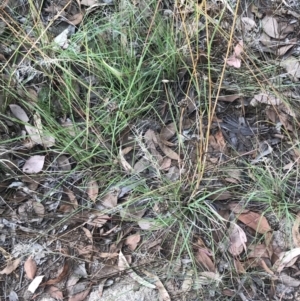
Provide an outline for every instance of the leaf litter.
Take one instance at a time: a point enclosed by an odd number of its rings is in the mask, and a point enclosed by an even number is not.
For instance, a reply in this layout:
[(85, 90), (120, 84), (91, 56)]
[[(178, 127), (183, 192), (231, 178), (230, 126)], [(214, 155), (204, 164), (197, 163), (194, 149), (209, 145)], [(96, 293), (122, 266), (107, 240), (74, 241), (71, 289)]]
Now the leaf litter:
[[(53, 112), (56, 121), (50, 125), (38, 107), (47, 77), (40, 79), (43, 64), (53, 64), (57, 52), (81, 54), (84, 48), (77, 36), (92, 15), (104, 12), (110, 19), (119, 8), (110, 1), (100, 2), (83, 0), (59, 3), (55, 1), (48, 6), (41, 6), (39, 11), (46, 14), (42, 19), (46, 29), (58, 27), (48, 38), (54, 54), (47, 63), (46, 56), (37, 57), (38, 69), (24, 58), (16, 68), (11, 83), (22, 100), (15, 97), (1, 117), (1, 134), (6, 140), (8, 134), (17, 143), (1, 147), (1, 162), (5, 163), (5, 174), (0, 189), (1, 210), (5, 231), (1, 241), (11, 240), (11, 246), (18, 246), (16, 240), (26, 241), (15, 233), (42, 234), (48, 241), (38, 238), (45, 251), (23, 252), (11, 257), (5, 244), (1, 252), (5, 259), (1, 272), (12, 280), (23, 267), (27, 278), (33, 280), (30, 289), (31, 293), (42, 294), (44, 288), (54, 299), (82, 300), (90, 295), (93, 289), (86, 276), (79, 276), (74, 262), (63, 257), (70, 256), (65, 247), (72, 249), (79, 260), (89, 265), (89, 274), (101, 283), (97, 277), (102, 271), (97, 264), (121, 270), (118, 275), (128, 271), (131, 278), (153, 289), (158, 289), (161, 300), (170, 300), (179, 292), (171, 281), (139, 268), (147, 263), (168, 262), (170, 249), (179, 258), (180, 266), (176, 271), (182, 280), (181, 292), (191, 294), (198, 285), (205, 286), (213, 297), (210, 287), (215, 286), (218, 294), (260, 297), (254, 280), (250, 286), (227, 281), (226, 274), (246, 274), (250, 268), (252, 273), (263, 271), (273, 277), (272, 281), (291, 287), (298, 287), (297, 272), (299, 252), (299, 219), (291, 205), (290, 213), (297, 216), (292, 227), (280, 231), (291, 237), (285, 245), (268, 217), (268, 208), (260, 208), (260, 199), (266, 198), (248, 164), (261, 167), (274, 176), (283, 167), (286, 178), (293, 179), (297, 164), (297, 141), (298, 91), (295, 87), (300, 80), (297, 52), (299, 14), (284, 1), (277, 14), (260, 6), (249, 5), (247, 12), (239, 13), (233, 39), (227, 50), (228, 41), (214, 31), (213, 21), (221, 8), (226, 8), (224, 21), (221, 17), (217, 26), (226, 33), (231, 26), (233, 10), (224, 2), (220, 7), (208, 2), (205, 13), (212, 24), (204, 26), (198, 22), (204, 4), (196, 6), (183, 2), (172, 4), (163, 3), (162, 10), (163, 22), (180, 14), (185, 21), (175, 29), (188, 39), (176, 38), (176, 46), (186, 65), (178, 70), (178, 79), (164, 79), (156, 91), (164, 91), (168, 100), (159, 102), (159, 127), (153, 119), (135, 121), (127, 125), (130, 139), (125, 143), (117, 138), (113, 142), (104, 134), (107, 123), (106, 118), (98, 129), (95, 123), (97, 102), (92, 94), (101, 95), (96, 78), (84, 70), (78, 71), (77, 95), (85, 94), (82, 82), (89, 77), (90, 93), (91, 126), (84, 129), (86, 114), (73, 104), (71, 114), (46, 93), (61, 112)], [(183, 245), (190, 243), (192, 250), (187, 257), (179, 255), (175, 241), (162, 230), (166, 224), (164, 218), (177, 222), (177, 216), (183, 207), (201, 203), (195, 197), (207, 201), (215, 219), (201, 212), (202, 219), (193, 221), (197, 234), (187, 238)], [(208, 116), (198, 92), (206, 76), (197, 78), (198, 86), (193, 86), (191, 76), (208, 73), (203, 67), (207, 63), (206, 46), (195, 50), (189, 40), (200, 33), (205, 37), (214, 33), (214, 41), (220, 48), (213, 46), (211, 59), (216, 66), (223, 64), (228, 49), (223, 82), (218, 84), (219, 72), (212, 69), (209, 85), (212, 89), (209, 101), (215, 102), (214, 116)], [(101, 64), (122, 82), (126, 78), (116, 62), (111, 64), (106, 57)], [(113, 172), (134, 182), (145, 180), (142, 184), (118, 186), (108, 182)], [(88, 142), (95, 142), (114, 153), (112, 157), (104, 157), (97, 161), (96, 148), (87, 148)], [(146, 2), (134, 3), (135, 13), (147, 19), (153, 12)], [(140, 57), (138, 46), (129, 45), (127, 29), (122, 29), (122, 48)], [(77, 168), (81, 163), (75, 155), (85, 149), (92, 160), (82, 171)], [(163, 201), (157, 202), (142, 193), (146, 185)], [(8, 60), (11, 52), (7, 46), (1, 49), (1, 58), (12, 68)], [(262, 63), (276, 66), (269, 74), (255, 68)], [(272, 187), (269, 192), (273, 201), (286, 196), (276, 194), (280, 189)], [(53, 91), (65, 91), (61, 79), (57, 77)], [(64, 139), (73, 139), (61, 150), (60, 132), (65, 134)], [(177, 184), (181, 197), (170, 194), (170, 186)], [(10, 21), (1, 29), (6, 34), (10, 33)], [(43, 276), (39, 275), (46, 265), (53, 267)], [(111, 41), (117, 38), (106, 31), (100, 39), (107, 35)], [(147, 255), (146, 263), (142, 261), (139, 251)], [(4, 2), (2, 8), (11, 10), (10, 3)], [(114, 170), (104, 167), (109, 162), (113, 162)], [(152, 279), (149, 283), (141, 277), (142, 273)], [(262, 83), (256, 88), (253, 78), (257, 78)], [(269, 211), (278, 212), (273, 202)], [(245, 75), (247, 80), (243, 84), (238, 80)], [(64, 280), (74, 287), (64, 288)], [(37, 42), (37, 36), (32, 33), (31, 40)], [(85, 139), (80, 134), (83, 128), (86, 132)], [(113, 109), (104, 115), (117, 114)], [(169, 227), (173, 235), (178, 229)], [(69, 148), (74, 146), (74, 153), (69, 153)], [(104, 104), (111, 103), (109, 95)], [(77, 138), (85, 140), (77, 145)], [(203, 229), (205, 223), (211, 231)], [(173, 96), (178, 103), (173, 104)], [(116, 104), (117, 111), (122, 107)]]

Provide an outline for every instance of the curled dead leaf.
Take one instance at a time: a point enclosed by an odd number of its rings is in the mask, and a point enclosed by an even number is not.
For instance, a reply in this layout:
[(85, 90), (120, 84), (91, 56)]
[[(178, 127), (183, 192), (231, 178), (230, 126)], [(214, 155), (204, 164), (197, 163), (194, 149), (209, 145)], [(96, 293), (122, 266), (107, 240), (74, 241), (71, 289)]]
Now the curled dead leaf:
[(33, 256), (29, 256), (27, 260), (25, 261), (24, 265), (24, 269), (27, 277), (31, 280), (33, 280), (35, 276), (37, 270), (37, 266), (35, 260), (31, 257)]
[(272, 230), (266, 218), (258, 213), (251, 211), (250, 211), (246, 213), (243, 213), (237, 216), (238, 220), (242, 222), (249, 227), (261, 234), (264, 234)]
[(92, 179), (87, 185), (87, 189), (86, 191), (90, 199), (94, 202), (96, 201), (98, 195), (99, 189), (99, 187), (97, 181), (96, 181)]
[(19, 265), (21, 261), (21, 258), (18, 258), (18, 259), (11, 261), (7, 262), (7, 264), (5, 268), (1, 271), (0, 270), (0, 274), (4, 274), (8, 275), (14, 271)]
[(141, 238), (139, 233), (137, 233), (132, 235), (131, 235), (127, 237), (125, 241), (125, 245), (127, 245), (130, 250), (133, 251), (135, 250), (138, 244), (139, 243)]
[(247, 241), (246, 235), (243, 229), (236, 224), (235, 225), (232, 221), (228, 230), (228, 233), (230, 241), (229, 252), (234, 256), (236, 256), (242, 253), (244, 249), (245, 250), (246, 250), (246, 246), (245, 244)]
[(23, 170), (24, 173), (31, 174), (38, 173), (43, 169), (45, 158), (45, 156), (36, 155), (31, 157), (25, 162), (25, 163), (22, 170)]
[(51, 297), (57, 300), (63, 300), (63, 294), (58, 288), (54, 286), (50, 286), (47, 291)]

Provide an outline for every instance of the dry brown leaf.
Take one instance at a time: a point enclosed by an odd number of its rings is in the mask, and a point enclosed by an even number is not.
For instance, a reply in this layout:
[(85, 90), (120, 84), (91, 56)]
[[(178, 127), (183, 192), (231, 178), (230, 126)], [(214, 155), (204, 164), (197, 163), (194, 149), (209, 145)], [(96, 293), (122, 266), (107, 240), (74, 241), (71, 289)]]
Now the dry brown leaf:
[(234, 49), (234, 53), (229, 57), (228, 56), (227, 62), (226, 60), (227, 65), (237, 68), (240, 68), (241, 66), (241, 61), (240, 57), (243, 51), (243, 42), (241, 39), (237, 44)]
[(59, 167), (62, 171), (70, 171), (71, 169), (71, 165), (67, 156), (63, 155), (60, 155), (57, 159), (57, 163)]
[(127, 162), (124, 156), (123, 151), (120, 147), (119, 155), (121, 164), (123, 167), (125, 171), (129, 172), (133, 170), (132, 166)]
[(132, 235), (131, 235), (127, 237), (125, 241), (125, 245), (127, 245), (130, 250), (133, 251), (135, 250), (138, 244), (139, 243), (141, 238), (139, 233), (137, 233)]
[(145, 219), (141, 219), (137, 222), (139, 226), (142, 230), (157, 230), (161, 229), (161, 227), (156, 221), (152, 219), (148, 219), (144, 218)]
[(139, 173), (144, 171), (150, 166), (149, 162), (146, 158), (142, 158), (136, 162), (133, 168), (133, 169), (135, 173)]
[(241, 59), (236, 57), (237, 56), (231, 55), (232, 56), (228, 57), (227, 62), (226, 60), (227, 65), (232, 66), (230, 67), (240, 68), (241, 66)]
[(91, 242), (93, 245), (93, 236), (91, 232), (87, 228), (83, 227), (82, 226), (82, 230), (86, 233), (85, 234), (87, 237)]
[(58, 288), (54, 286), (50, 286), (47, 291), (51, 297), (57, 300), (63, 300), (63, 294)]
[(243, 204), (242, 206), (239, 202), (238, 202), (230, 202), (225, 206), (234, 213), (237, 214), (246, 213), (250, 211), (249, 209), (245, 209)]
[(43, 130), (43, 124), (42, 126), (41, 116), (37, 113), (35, 113), (33, 117), (35, 126), (32, 126), (28, 124), (25, 125), (25, 128), (31, 140), (37, 144), (43, 145), (45, 147), (51, 147), (55, 145), (55, 137), (47, 133)]
[(99, 187), (97, 181), (96, 181), (92, 179), (92, 181), (91, 179), (87, 185), (87, 189), (86, 191), (90, 199), (94, 202), (96, 201), (98, 195), (99, 189)]
[(129, 274), (131, 278), (132, 278), (139, 283), (149, 288), (153, 288), (152, 289), (156, 288), (156, 286), (143, 279), (143, 278), (139, 276), (132, 270), (130, 270), (130, 267), (125, 257), (121, 251), (119, 253), (119, 257), (118, 266), (120, 271), (129, 270), (128, 274)]
[(170, 169), (171, 165), (171, 158), (166, 157), (164, 158), (163, 159), (163, 160), (160, 166), (160, 170), (168, 171)]
[(266, 218), (263, 216), (255, 212), (251, 211), (250, 211), (246, 213), (243, 213), (237, 216), (238, 220), (242, 222), (249, 227), (257, 231), (258, 233), (263, 234), (264, 234), (272, 230)]
[(50, 285), (56, 284), (63, 280), (68, 274), (70, 269), (71, 265), (69, 261), (70, 260), (66, 260), (64, 264), (63, 268), (61, 272), (56, 278), (52, 279), (49, 280), (42, 284), (41, 283), (41, 287), (45, 286)]
[(206, 269), (211, 272), (215, 272), (216, 270), (216, 268), (211, 258), (210, 259), (211, 251), (205, 248), (199, 248), (196, 252), (195, 256), (196, 262), (202, 266)]
[(8, 275), (14, 271), (19, 265), (21, 261), (21, 258), (18, 258), (18, 259), (11, 261), (7, 262), (7, 264), (5, 268), (1, 271), (0, 270), (0, 274), (4, 274)]
[(80, 24), (83, 18), (83, 14), (82, 13), (78, 13), (76, 14), (75, 14), (71, 16), (70, 16), (68, 20), (75, 26), (79, 24), (79, 22)]
[(281, 61), (280, 64), (281, 67), (285, 68), (288, 74), (291, 75), (291, 76), (294, 81), (298, 81), (298, 78), (300, 78), (300, 63), (298, 59), (294, 57), (290, 57), (286, 59)]
[(191, 289), (193, 285), (194, 274), (194, 270), (192, 269), (188, 271), (187, 272), (185, 275), (184, 279), (182, 283), (181, 290), (184, 293), (186, 293), (191, 290)]
[(273, 275), (274, 275), (274, 273), (267, 265), (263, 259), (264, 258), (251, 258), (243, 262), (244, 266), (246, 270), (248, 269), (252, 269), (256, 267), (262, 267), (268, 274)]
[(263, 29), (266, 34), (273, 38), (279, 39), (280, 37), (280, 36), (278, 32), (278, 24), (277, 19), (271, 16), (266, 16), (261, 20)]
[(35, 156), (30, 157), (25, 163), (22, 169), (24, 173), (30, 174), (34, 174), (39, 172), (43, 169), (45, 158), (45, 156), (37, 155), (33, 155)]
[(293, 261), (298, 258), (298, 257), (300, 254), (300, 249), (299, 247), (283, 253), (275, 263), (274, 262), (273, 269), (275, 270), (279, 273), (287, 266), (289, 265), (291, 261)]
[(117, 193), (113, 191), (108, 193), (101, 199), (101, 203), (104, 207), (109, 208), (113, 208), (117, 206), (118, 197), (118, 193)]
[(29, 120), (29, 118), (26, 113), (19, 105), (12, 104), (8, 106), (10, 107), (10, 109), (15, 117), (20, 120), (24, 122), (28, 122)]
[(24, 269), (27, 277), (31, 280), (33, 280), (35, 276), (37, 270), (37, 266), (35, 260), (31, 257), (33, 256), (29, 256), (27, 260), (25, 261), (24, 265)]
[(166, 140), (166, 141), (173, 137), (175, 135), (177, 127), (176, 126), (175, 122), (173, 122), (163, 127), (160, 133), (160, 137), (162, 140)]
[(249, 251), (247, 257), (250, 258), (259, 258), (263, 257), (266, 258), (270, 258), (268, 250), (265, 244), (258, 244), (256, 245), (252, 245), (248, 247)]
[(297, 215), (294, 223), (292, 229), (293, 242), (295, 247), (300, 247), (300, 234), (299, 230), (300, 222), (300, 213), (297, 214)]
[(232, 222), (228, 230), (228, 233), (230, 241), (229, 251), (233, 256), (237, 256), (243, 252), (243, 250), (246, 250), (246, 246), (245, 243), (247, 242), (247, 238), (245, 233), (242, 228)]
[(171, 299), (167, 291), (162, 283), (158, 277), (159, 276), (154, 275), (151, 273), (143, 269), (142, 268), (142, 272), (148, 277), (150, 277), (155, 284), (159, 292), (160, 298), (161, 301), (171, 301)]
[(165, 155), (174, 160), (180, 161), (178, 160), (180, 160), (180, 156), (174, 151), (170, 148), (163, 144), (164, 143), (159, 142), (159, 146)]
[(65, 193), (66, 193), (69, 199), (71, 204), (72, 204), (72, 205), (75, 210), (78, 206), (78, 202), (75, 195), (71, 190), (66, 187), (63, 187), (64, 194)]
[(89, 288), (83, 291), (68, 298), (68, 301), (81, 301), (83, 300), (88, 296), (91, 289), (91, 285), (90, 284)]
[(235, 268), (239, 275), (240, 274), (245, 274), (246, 272), (246, 271), (242, 263), (236, 258), (234, 258), (234, 264)]
[[(108, 215), (104, 215), (100, 213), (102, 212), (94, 212), (91, 216), (90, 214), (88, 221), (86, 223), (90, 225), (95, 227), (99, 227), (99, 228), (103, 226), (110, 218)], [(80, 214), (79, 215), (80, 217)]]
[(276, 54), (279, 56), (282, 56), (289, 50), (297, 44), (297, 39), (295, 38), (289, 41), (287, 45), (280, 47), (276, 50)]

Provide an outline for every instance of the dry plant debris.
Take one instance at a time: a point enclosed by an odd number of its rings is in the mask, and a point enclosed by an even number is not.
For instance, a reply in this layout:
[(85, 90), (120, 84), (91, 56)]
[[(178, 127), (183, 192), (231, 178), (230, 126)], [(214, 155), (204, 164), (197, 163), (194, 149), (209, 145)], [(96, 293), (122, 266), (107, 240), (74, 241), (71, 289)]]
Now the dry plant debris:
[[(153, 293), (146, 301), (156, 295), (161, 300), (300, 300), (300, 276), (299, 145), (300, 51), (299, 42), (300, 0), (274, 1), (217, 1), (73, 0), (47, 1), (5, 0), (0, 5), (0, 236), (0, 300), (102, 300), (128, 276), (135, 287), (132, 292), (147, 288)], [(131, 300), (119, 295), (115, 292), (114, 300)]]

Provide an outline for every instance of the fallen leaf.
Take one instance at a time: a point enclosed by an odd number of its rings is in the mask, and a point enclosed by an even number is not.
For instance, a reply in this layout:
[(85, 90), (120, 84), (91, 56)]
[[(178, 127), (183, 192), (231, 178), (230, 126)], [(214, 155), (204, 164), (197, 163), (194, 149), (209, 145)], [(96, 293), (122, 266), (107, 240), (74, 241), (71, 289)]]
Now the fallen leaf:
[(152, 219), (141, 219), (137, 222), (139, 226), (142, 230), (159, 230), (161, 228), (158, 224), (157, 222), (156, 222)]
[(163, 159), (163, 160), (160, 166), (160, 170), (168, 171), (170, 169), (172, 161), (171, 162), (171, 158), (166, 157), (164, 158)]
[(292, 228), (292, 232), (293, 242), (295, 247), (300, 247), (300, 234), (299, 230), (300, 222), (300, 213), (298, 213), (296, 217), (295, 221)]
[(274, 38), (278, 39), (280, 36), (278, 32), (278, 24), (277, 19), (271, 16), (266, 16), (261, 20), (262, 26), (262, 27), (265, 33), (271, 37)]
[(160, 137), (162, 140), (166, 140), (166, 141), (173, 137), (175, 135), (177, 128), (175, 122), (173, 122), (163, 127), (160, 133)]
[(108, 193), (101, 199), (101, 203), (104, 207), (109, 208), (113, 208), (117, 206), (118, 198), (118, 193), (117, 193), (113, 191)]
[(39, 286), (42, 281), (44, 277), (44, 275), (39, 276), (35, 277), (33, 281), (32, 281), (28, 287), (28, 289), (27, 290), (31, 292), (33, 294)]
[(58, 35), (54, 38), (54, 41), (56, 44), (64, 49), (67, 49), (68, 47), (68, 35), (70, 30), (68, 26), (65, 30), (64, 30)]
[(284, 60), (281, 60), (280, 65), (282, 67), (286, 69), (287, 73), (289, 73), (293, 79), (294, 81), (298, 81), (298, 79), (300, 76), (300, 63), (298, 59), (294, 57), (290, 57)]
[(36, 215), (43, 218), (45, 215), (45, 209), (42, 203), (40, 203), (36, 201), (32, 201), (32, 206), (34, 211)]
[(19, 258), (13, 261), (9, 261), (6, 266), (1, 272), (0, 270), (0, 274), (4, 274), (8, 275), (14, 271), (19, 265), (21, 261), (21, 258)]
[(138, 244), (139, 243), (141, 238), (139, 233), (137, 233), (132, 235), (131, 235), (127, 237), (125, 241), (125, 245), (127, 245), (130, 250), (133, 251), (135, 250)]
[(287, 45), (280, 47), (278, 47), (276, 53), (278, 56), (282, 56), (289, 50), (297, 44), (297, 39), (295, 38), (289, 41)]
[(249, 227), (257, 231), (258, 233), (263, 234), (264, 234), (272, 230), (268, 223), (267, 219), (263, 216), (255, 212), (251, 211), (250, 211), (246, 213), (243, 213), (237, 216), (238, 220), (242, 222)]
[(245, 244), (247, 241), (246, 235), (242, 228), (232, 222), (228, 230), (228, 233), (230, 241), (229, 252), (234, 256), (236, 256), (242, 253), (244, 249), (246, 252), (246, 246)]
[(29, 256), (27, 260), (25, 261), (24, 265), (24, 269), (27, 277), (31, 280), (33, 280), (35, 276), (37, 270), (37, 266), (35, 260), (31, 257), (33, 256)]
[(199, 248), (196, 252), (195, 256), (196, 262), (202, 266), (209, 271), (214, 272), (216, 271), (216, 268), (211, 258), (210, 257), (210, 253), (208, 249), (204, 248)]
[(159, 146), (165, 155), (174, 160), (180, 161), (178, 160), (180, 160), (180, 156), (174, 151), (170, 148), (165, 145), (160, 141), (159, 142)]
[(264, 93), (258, 93), (260, 94), (256, 94), (250, 102), (250, 103), (252, 106), (256, 106), (258, 103), (262, 103), (270, 105), (278, 105), (282, 103), (281, 100), (273, 95)]
[(43, 130), (33, 126), (27, 124), (26, 123), (25, 128), (30, 138), (35, 144), (39, 144), (44, 146), (47, 147), (52, 147), (54, 144), (55, 146), (55, 138), (52, 136), (44, 133)]
[(258, 244), (256, 245), (252, 245), (248, 247), (249, 251), (247, 257), (250, 258), (259, 258), (263, 257), (266, 258), (270, 258), (268, 251), (268, 250), (265, 244)]
[(12, 104), (8, 106), (10, 107), (10, 109), (15, 117), (20, 120), (24, 122), (28, 122), (29, 120), (29, 118), (26, 113), (19, 105)]
[[(92, 226), (101, 228), (110, 218), (108, 215), (104, 215), (100, 212), (94, 212), (94, 213), (90, 215), (88, 221), (86, 222), (87, 224)], [(79, 215), (80, 217), (80, 214)]]
[(273, 269), (277, 271), (276, 272), (280, 273), (289, 263), (300, 255), (300, 249), (299, 247), (283, 253), (275, 263), (274, 262)]
[(245, 274), (246, 272), (246, 271), (242, 263), (236, 258), (234, 258), (234, 264), (235, 268), (239, 275), (240, 274)]
[(82, 228), (82, 229), (85, 233), (87, 237), (91, 242), (92, 244), (93, 242), (93, 236), (91, 232), (87, 228), (83, 227)]
[(281, 273), (278, 278), (278, 281), (284, 284), (289, 287), (296, 287), (300, 286), (300, 280), (293, 278), (288, 275), (284, 273)]
[(171, 301), (171, 299), (167, 291), (159, 278), (155, 275), (143, 269), (142, 268), (142, 272), (148, 277), (150, 277), (155, 284), (156, 288), (158, 289), (160, 298), (158, 298), (162, 301)]
[(96, 181), (92, 179), (92, 181), (91, 179), (87, 185), (87, 189), (86, 191), (90, 199), (94, 202), (96, 201), (98, 195), (99, 189), (99, 187), (97, 181)]
[(136, 162), (133, 168), (133, 169), (135, 173), (139, 173), (145, 171), (150, 165), (149, 161), (145, 158), (142, 158)]
[(78, 206), (78, 202), (75, 195), (71, 190), (66, 187), (63, 187), (63, 190), (66, 195), (67, 193), (68, 199), (69, 197), (70, 202), (72, 205), (73, 209), (76, 209)]
[(70, 16), (68, 20), (75, 26), (79, 24), (79, 22), (80, 24), (83, 18), (83, 14), (82, 13), (78, 13), (76, 14), (75, 14), (71, 16)]
[(191, 290), (194, 280), (192, 279), (194, 279), (193, 274), (194, 276), (194, 270), (192, 269), (188, 271), (185, 275), (184, 279), (182, 283), (181, 290), (184, 293), (186, 293)]
[(89, 288), (83, 291), (68, 298), (68, 301), (81, 301), (85, 299), (88, 295), (91, 289), (91, 285)]
[(25, 162), (25, 163), (22, 170), (23, 170), (23, 172), (28, 174), (32, 174), (40, 172), (43, 168), (45, 159), (45, 156), (36, 155), (31, 157)]
[(57, 159), (57, 163), (59, 167), (62, 171), (70, 171), (71, 169), (71, 165), (67, 156), (63, 155), (60, 155)]
[(156, 286), (143, 279), (143, 278), (139, 276), (132, 270), (131, 270), (129, 265), (125, 257), (121, 251), (119, 253), (119, 257), (118, 266), (120, 271), (129, 270), (128, 274), (129, 272), (130, 277), (139, 283), (149, 288), (153, 288), (152, 289), (156, 288)]
[(228, 56), (227, 62), (226, 60), (227, 65), (232, 67), (239, 68), (241, 67), (241, 59), (238, 58), (233, 55), (229, 57)]
[(244, 28), (246, 31), (250, 31), (255, 28), (257, 27), (257, 26), (254, 20), (248, 17), (242, 17), (241, 20), (244, 26)]
[(234, 213), (237, 214), (246, 213), (250, 211), (249, 209), (245, 209), (243, 205), (238, 202), (230, 202), (225, 206)]
[(132, 166), (128, 163), (124, 157), (122, 149), (120, 147), (119, 154), (120, 160), (122, 165), (125, 170), (126, 171), (128, 172), (133, 170)]
[(54, 286), (50, 286), (47, 291), (51, 297), (57, 300), (63, 300), (63, 294), (58, 288)]
[(63, 280), (68, 274), (70, 269), (70, 264), (69, 260), (66, 260), (64, 264), (63, 268), (61, 272), (56, 278), (48, 280), (40, 286), (44, 286), (56, 284)]

